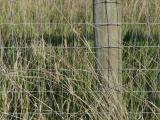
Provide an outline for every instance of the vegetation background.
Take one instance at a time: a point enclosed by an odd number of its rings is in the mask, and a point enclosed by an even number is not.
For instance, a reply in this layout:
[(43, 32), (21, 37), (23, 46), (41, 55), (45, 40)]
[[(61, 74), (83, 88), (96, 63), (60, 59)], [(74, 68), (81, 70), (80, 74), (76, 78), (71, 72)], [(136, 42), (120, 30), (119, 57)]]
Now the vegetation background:
[(128, 119), (135, 120), (139, 119), (152, 120), (156, 120), (160, 119), (159, 83), (160, 73), (159, 66), (160, 68), (160, 28), (159, 23), (160, 17), (159, 13), (160, 9), (160, 0), (122, 0), (123, 20), (122, 29), (123, 51), (122, 70), (123, 84), (122, 88), (123, 99), (122, 103), (113, 97), (107, 86), (108, 81), (101, 81), (97, 76), (94, 69), (95, 64), (94, 47), (94, 32), (92, 7), (92, 0), (0, 0), (0, 9), (1, 13), (0, 20), (0, 71), (0, 119), (37, 120), (58, 120), (62, 119), (71, 120), (85, 120)]

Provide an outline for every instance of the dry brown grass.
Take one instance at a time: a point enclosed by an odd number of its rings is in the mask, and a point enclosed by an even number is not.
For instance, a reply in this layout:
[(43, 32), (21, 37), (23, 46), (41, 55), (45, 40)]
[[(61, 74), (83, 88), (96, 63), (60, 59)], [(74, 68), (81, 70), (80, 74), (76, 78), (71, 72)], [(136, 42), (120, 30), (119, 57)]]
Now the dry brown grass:
[[(41, 120), (50, 119), (66, 119), (70, 120), (75, 119), (107, 120), (129, 119), (130, 115), (127, 113), (130, 109), (130, 99), (132, 96), (133, 104), (133, 112), (137, 113), (141, 112), (141, 108), (144, 104), (144, 109), (153, 113), (159, 111), (158, 105), (154, 104), (150, 94), (146, 94), (146, 98), (141, 94), (130, 92), (131, 88), (137, 90), (148, 89), (149, 87), (152, 91), (158, 83), (149, 81), (151, 79), (156, 79), (156, 73), (148, 71), (149, 72), (137, 71), (134, 73), (136, 77), (136, 85), (134, 87), (132, 81), (133, 78), (132, 71), (123, 72), (123, 90), (125, 93), (123, 103), (120, 103), (118, 99), (114, 97), (107, 85), (109, 81), (103, 81), (99, 79), (94, 69), (94, 62), (95, 56), (90, 46), (94, 45), (91, 41), (93, 38), (92, 0), (66, 0), (62, 1), (48, 0), (12, 0), (10, 1), (0, 0), (0, 10), (2, 15), (0, 17), (0, 38), (2, 42), (2, 46), (9, 47), (1, 49), (1, 56), (0, 63), (2, 72), (0, 74), (0, 90), (1, 94), (0, 97), (1, 101), (0, 106), (0, 119), (37, 119)], [(160, 16), (159, 14), (160, 0), (154, 0), (150, 1), (149, 6), (147, 0), (124, 0), (124, 17), (125, 22), (144, 22), (148, 19), (152, 22), (159, 22)], [(126, 56), (123, 58), (125, 66), (133, 67), (132, 61), (135, 61), (135, 66), (139, 66), (142, 67), (147, 64), (148, 68), (159, 67), (158, 56), (158, 51), (154, 48), (149, 50), (147, 59), (147, 63), (145, 60), (145, 49), (138, 49), (133, 57), (133, 49), (125, 49), (124, 52)], [(152, 39), (149, 43), (151, 45), (156, 45), (153, 39), (158, 33), (158, 27), (150, 26), (150, 35)], [(138, 25), (137, 29), (142, 33), (141, 39), (146, 39), (146, 27)], [(124, 34), (130, 30), (134, 33), (134, 29), (132, 25), (126, 25)], [(135, 120), (143, 116), (141, 116), (136, 114), (131, 116)], [(126, 42), (125, 45), (132, 45), (131, 38), (127, 38), (129, 42)], [(144, 45), (143, 42), (138, 42), (137, 45)], [(90, 23), (90, 25), (80, 24), (86, 22)], [(150, 119), (149, 115), (145, 113), (146, 118)], [(69, 48), (67, 47), (79, 47), (79, 49)], [(158, 119), (159, 115), (155, 115), (155, 119)], [(33, 24), (37, 22), (45, 24)], [(56, 23), (62, 23), (63, 22), (65, 26)], [(59, 47), (65, 47), (64, 51)], [(159, 96), (158, 94), (155, 99), (158, 100)], [(13, 45), (18, 48), (12, 48)], [(47, 24), (49, 23), (55, 23), (57, 24)], [(62, 110), (65, 114), (62, 115)], [(82, 46), (87, 48), (81, 48)]]

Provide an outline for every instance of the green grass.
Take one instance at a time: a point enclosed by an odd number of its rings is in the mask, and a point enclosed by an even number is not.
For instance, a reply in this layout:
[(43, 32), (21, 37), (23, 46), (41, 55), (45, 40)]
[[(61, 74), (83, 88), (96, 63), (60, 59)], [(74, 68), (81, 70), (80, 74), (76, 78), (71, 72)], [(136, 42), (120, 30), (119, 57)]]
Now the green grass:
[[(59, 1), (53, 2), (38, 0), (40, 1), (34, 1), (30, 0), (26, 1), (8, 1), (0, 0), (0, 10), (2, 14), (0, 17), (0, 31), (1, 51), (0, 66), (1, 64), (0, 80), (1, 78), (0, 87), (0, 118), (5, 120), (10, 119), (30, 119), (47, 120), (51, 119), (56, 120), (66, 119), (71, 120), (86, 120), (127, 119), (136, 120), (141, 117), (138, 113), (143, 112), (143, 118), (147, 120), (152, 119), (158, 120), (160, 118), (159, 113), (160, 102), (159, 101), (159, 60), (160, 62), (159, 55), (160, 52), (158, 47), (138, 47), (134, 48), (133, 46), (157, 46), (160, 44), (159, 37), (159, 25), (153, 25), (147, 26), (145, 25), (124, 25), (124, 37), (123, 42), (124, 46), (123, 53), (123, 60), (122, 64), (123, 68), (122, 74), (123, 80), (123, 101), (122, 103), (115, 98), (113, 96), (107, 87), (108, 81), (101, 81), (96, 74), (94, 69), (95, 63), (94, 49), (90, 48), (94, 46), (94, 38), (92, 20), (92, 0), (87, 1), (88, 10), (86, 7), (85, 0), (77, 1), (73, 4), (73, 1), (69, 0), (63, 0), (63, 4)], [(125, 0), (124, 13), (124, 18), (125, 22), (132, 22), (136, 19), (137, 22), (146, 22), (147, 1), (140, 0), (134, 3), (134, 0)], [(160, 2), (155, 0), (150, 3), (150, 21), (154, 22), (158, 22), (159, 17), (157, 12), (159, 9)], [(63, 24), (46, 24), (49, 23), (65, 23)], [(90, 25), (83, 24), (87, 22), (92, 24)], [(37, 22), (45, 24), (32, 24)], [(126, 113), (131, 111), (133, 114)], [(82, 24), (73, 24), (75, 23), (84, 23)], [(140, 12), (135, 12), (135, 9)], [(77, 7), (72, 7), (74, 5)]]
[[(145, 119), (153, 119), (155, 116), (155, 119), (159, 119), (159, 115), (153, 115), (153, 112), (158, 112), (159, 110), (159, 101), (158, 103), (159, 96), (158, 92), (154, 92), (159, 89), (158, 81), (159, 77), (159, 70), (157, 70), (159, 67), (159, 49), (156, 47), (154, 48), (150, 46), (157, 46), (159, 43), (158, 38), (153, 36), (144, 35), (142, 31), (136, 30), (134, 30), (139, 32), (135, 33), (133, 30), (129, 31), (128, 32), (124, 40), (126, 46), (132, 46), (136, 44), (136, 46), (141, 46), (143, 47), (138, 47), (134, 48), (134, 47), (129, 48), (129, 47), (124, 49), (123, 60), (124, 61), (123, 68), (128, 70), (123, 71), (123, 84), (129, 93), (125, 95), (125, 101), (127, 101), (128, 106), (128, 110), (131, 110), (136, 113), (142, 111), (147, 113), (144, 114)], [(142, 46), (146, 46), (147, 42), (147, 38), (148, 40), (148, 48)], [(151, 103), (155, 104), (157, 108), (153, 105)], [(134, 95), (132, 97), (131, 93), (132, 94)], [(149, 115), (147, 112), (150, 112)], [(154, 35), (157, 36), (159, 35)]]

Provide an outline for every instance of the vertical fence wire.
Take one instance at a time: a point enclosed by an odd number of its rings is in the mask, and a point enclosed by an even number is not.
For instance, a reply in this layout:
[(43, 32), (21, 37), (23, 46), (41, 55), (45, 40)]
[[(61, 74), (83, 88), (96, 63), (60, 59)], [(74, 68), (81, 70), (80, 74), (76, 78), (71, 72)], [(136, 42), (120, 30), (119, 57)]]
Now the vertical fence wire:
[[(1, 14), (0, 19), (0, 71), (0, 97), (1, 101), (0, 106), (0, 119), (14, 119), (18, 120), (23, 119), (47, 119), (60, 120), (71, 119), (76, 120), (80, 119), (83, 120), (97, 119), (101, 120), (110, 119), (136, 119), (156, 120), (160, 119), (159, 85), (160, 71), (160, 47), (159, 8), (160, 4), (159, 0), (121, 0), (121, 21), (114, 23), (114, 21), (101, 21), (97, 18), (98, 21), (93, 20), (95, 16), (94, 5), (105, 4), (106, 14), (96, 16), (103, 17), (110, 19), (114, 17), (115, 8), (114, 4), (119, 5), (118, 0), (37, 0), (0, 0), (0, 7)], [(113, 41), (116, 35), (116, 31), (112, 28), (108, 35), (105, 30), (110, 26), (117, 26), (121, 28), (120, 37), (121, 41), (117, 44), (113, 46)], [(99, 46), (93, 41), (102, 33), (109, 38), (108, 43), (106, 39), (107, 44), (102, 44)], [(116, 83), (116, 85), (111, 87), (110, 84), (117, 79), (122, 79), (122, 83)], [(109, 56), (101, 61), (97, 61), (99, 56)], [(108, 61), (108, 66), (103, 66), (99, 65), (104, 61)], [(122, 100), (112, 94), (122, 94)], [(121, 50), (121, 56), (116, 55), (117, 49)], [(113, 62), (118, 58), (118, 69)], [(109, 8), (111, 12), (111, 16), (106, 16)], [(113, 71), (118, 71), (118, 75), (113, 76)], [(94, 66), (107, 67), (102, 70)], [(104, 75), (98, 71), (106, 71)], [(117, 90), (117, 87), (122, 88)], [(100, 51), (102, 53), (96, 53)]]

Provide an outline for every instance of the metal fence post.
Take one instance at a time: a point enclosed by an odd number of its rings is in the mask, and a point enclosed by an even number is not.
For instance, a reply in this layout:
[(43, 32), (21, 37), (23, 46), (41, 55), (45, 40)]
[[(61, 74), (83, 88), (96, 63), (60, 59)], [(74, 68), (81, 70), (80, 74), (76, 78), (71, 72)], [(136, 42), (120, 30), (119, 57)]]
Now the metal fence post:
[(122, 78), (121, 74), (122, 75), (120, 70), (121, 66), (121, 19), (121, 0), (93, 0), (93, 13), (95, 30), (95, 53), (97, 61), (98, 61), (96, 65), (96, 69), (99, 75), (100, 72), (100, 79), (102, 79), (108, 81), (108, 86), (110, 90), (111, 90), (116, 98), (114, 99), (122, 99), (122, 95), (118, 93), (117, 95), (117, 91), (121, 90)]

